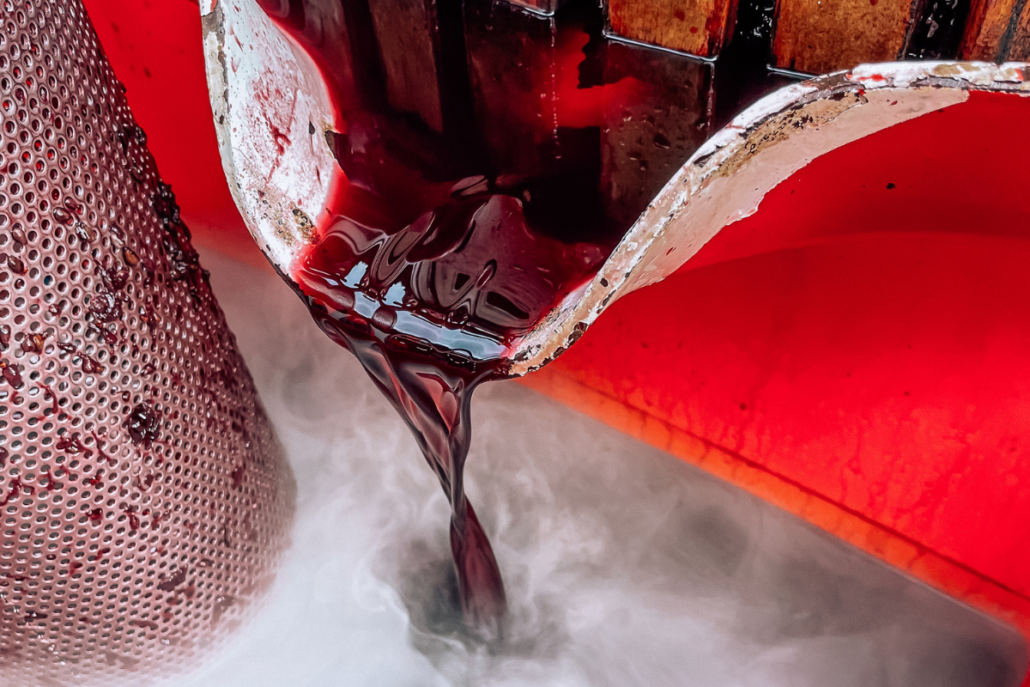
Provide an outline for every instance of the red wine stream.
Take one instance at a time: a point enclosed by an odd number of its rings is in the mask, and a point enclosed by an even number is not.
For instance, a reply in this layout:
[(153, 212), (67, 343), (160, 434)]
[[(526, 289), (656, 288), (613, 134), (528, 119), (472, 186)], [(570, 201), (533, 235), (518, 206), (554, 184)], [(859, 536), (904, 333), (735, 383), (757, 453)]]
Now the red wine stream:
[(503, 354), (507, 337), (525, 330), (551, 306), (556, 293), (587, 274), (604, 255), (592, 245), (568, 245), (534, 233), (526, 224), (518, 200), (491, 191), (456, 191), (449, 187), (438, 197), (428, 185), (411, 184), (410, 188), (428, 203), (413, 220), (399, 228), (358, 220), (359, 210), (375, 203), (348, 180), (349, 199), (333, 204), (337, 212), (291, 273), (318, 324), (331, 338), (354, 353), (377, 386), (409, 425), (425, 458), (437, 476), (452, 506), (450, 537), (464, 619), (473, 628), (492, 632), (505, 610), (505, 593), (491, 546), (463, 489), (463, 469), (470, 443), (470, 398), (475, 387), (485, 380), (504, 377), (507, 367)]
[[(506, 605), (504, 586), (491, 545), (464, 491), (463, 471), (470, 444), (470, 398), (479, 383), (508, 376), (511, 344), (545, 317), (563, 298), (593, 275), (649, 199), (706, 135), (711, 104), (690, 99), (709, 91), (684, 75), (704, 75), (705, 67), (668, 54), (618, 53), (616, 69), (605, 68), (597, 9), (560, 14), (557, 21), (529, 15), (504, 3), (482, 1), (414, 3), (413, 8), (435, 7), (429, 29), (423, 17), (362, 0), (259, 0), (266, 13), (319, 65), (337, 109), (333, 131), (323, 132), (309, 125), (308, 136), (324, 136), (339, 163), (313, 239), (290, 268), (290, 277), (321, 328), (335, 341), (350, 350), (408, 425), (451, 504), (450, 538), (463, 617), (469, 628), (488, 638), (499, 638)], [(655, 112), (692, 108), (703, 114), (678, 137), (658, 131), (648, 154), (628, 153), (631, 177), (618, 178), (618, 164), (602, 163), (602, 157), (624, 154), (608, 133), (606, 117), (622, 118), (620, 102), (658, 102)], [(418, 56), (419, 41), (399, 41), (412, 33), (429, 36), (432, 52)], [(638, 201), (618, 190), (633, 185)], [(648, 170), (649, 155), (663, 164)]]

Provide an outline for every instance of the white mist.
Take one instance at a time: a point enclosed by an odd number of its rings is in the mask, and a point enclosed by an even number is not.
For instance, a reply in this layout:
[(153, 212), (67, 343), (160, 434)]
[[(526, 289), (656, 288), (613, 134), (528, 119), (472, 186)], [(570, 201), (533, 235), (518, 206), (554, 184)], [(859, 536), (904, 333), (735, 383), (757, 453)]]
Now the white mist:
[(317, 330), (297, 297), (271, 273), (207, 254), (214, 288), (296, 472), (298, 509), (292, 550), (264, 608), (220, 657), (172, 684), (192, 687), (535, 686), (960, 687), (1017, 685), (1028, 660), (1018, 634), (884, 567), (831, 537), (713, 477), (509, 382), (480, 387), (473, 404), (474, 438), (467, 470), (468, 492), (494, 545), (508, 591), (511, 614), (504, 645), (488, 649), (464, 639), (449, 602), (448, 506), (403, 423), (369, 382), (356, 361)]

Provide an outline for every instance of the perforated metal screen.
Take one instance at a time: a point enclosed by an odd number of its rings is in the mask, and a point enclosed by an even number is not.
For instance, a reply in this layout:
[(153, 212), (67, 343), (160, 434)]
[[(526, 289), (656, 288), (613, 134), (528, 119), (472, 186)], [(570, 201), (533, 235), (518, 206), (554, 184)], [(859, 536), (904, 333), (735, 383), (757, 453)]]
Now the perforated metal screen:
[(0, 513), (0, 685), (143, 685), (151, 678), (191, 665), (225, 639), (271, 580), (288, 536), (294, 501), (293, 480), (219, 308), (213, 298), (169, 189), (163, 184), (79, 0), (0, 0)]

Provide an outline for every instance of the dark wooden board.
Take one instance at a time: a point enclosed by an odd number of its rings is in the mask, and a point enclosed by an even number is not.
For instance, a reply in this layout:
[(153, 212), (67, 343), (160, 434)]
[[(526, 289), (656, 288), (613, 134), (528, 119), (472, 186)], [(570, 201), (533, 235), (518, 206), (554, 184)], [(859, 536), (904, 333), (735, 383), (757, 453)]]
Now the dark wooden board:
[(736, 9), (736, 0), (607, 0), (607, 19), (609, 32), (613, 35), (639, 42), (654, 45), (703, 57), (716, 57), (732, 35)]
[(961, 53), (962, 59), (992, 61), (1024, 61), (1030, 59), (1030, 4), (1024, 0), (974, 0), (963, 40)]
[(369, 6), (382, 60), (388, 100), (393, 108), (418, 115), (427, 126), (439, 132), (443, 130), (443, 115), (438, 56), (439, 37), (436, 16), (436, 4), (434, 0), (370, 0)]
[(819, 74), (850, 68), (862, 63), (893, 61), (901, 58), (907, 46), (907, 39), (913, 19), (919, 16), (918, 7), (913, 8), (913, 0), (780, 0), (777, 5), (773, 50), (777, 67), (806, 73)]

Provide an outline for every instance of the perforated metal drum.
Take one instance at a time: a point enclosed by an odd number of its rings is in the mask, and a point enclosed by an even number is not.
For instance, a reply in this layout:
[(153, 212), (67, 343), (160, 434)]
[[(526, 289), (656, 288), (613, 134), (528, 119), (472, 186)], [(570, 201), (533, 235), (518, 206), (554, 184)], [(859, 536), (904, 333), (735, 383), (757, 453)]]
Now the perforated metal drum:
[(294, 502), (294, 482), (211, 290), (169, 188), (162, 181), (79, 0), (3, 0), (0, 15), (0, 534), (0, 686), (143, 685), (155, 677), (193, 665), (227, 638), (270, 583), (287, 540)]

